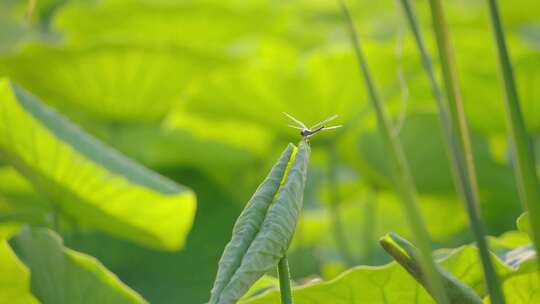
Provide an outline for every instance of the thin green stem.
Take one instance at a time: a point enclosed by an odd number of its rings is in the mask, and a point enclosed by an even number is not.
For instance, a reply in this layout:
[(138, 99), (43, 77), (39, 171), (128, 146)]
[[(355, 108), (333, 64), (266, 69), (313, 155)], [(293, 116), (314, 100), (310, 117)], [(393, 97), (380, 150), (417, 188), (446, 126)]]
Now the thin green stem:
[[(366, 201), (366, 206), (364, 211), (363, 209), (364, 217), (363, 238), (367, 244), (373, 244), (377, 237), (375, 234), (375, 228), (377, 224), (377, 200), (378, 190), (374, 187), (371, 194)], [(373, 251), (371, 246), (366, 246), (365, 258), (368, 263), (374, 263), (374, 256)]]
[(293, 304), (290, 276), (288, 262), (286, 254), (278, 263), (278, 272), (280, 288), (281, 300), (281, 304)]
[(334, 145), (330, 145), (328, 148), (328, 178), (330, 189), (331, 198), (330, 207), (332, 222), (333, 235), (340, 255), (348, 266), (353, 265), (354, 261), (346, 237), (343, 227), (341, 216), (339, 211), (339, 207), (341, 200), (340, 192), (337, 177), (337, 171), (336, 166), (337, 162), (337, 158)]
[[(504, 298), (499, 279), (496, 273), (491, 259), (479, 210), (479, 197), (476, 186), (477, 182), (474, 167), (470, 167), (471, 163), (467, 162), (466, 152), (463, 147), (471, 144), (460, 144), (459, 138), (464, 140), (470, 137), (468, 135), (460, 137), (456, 132), (460, 131), (469, 133), (466, 127), (461, 129), (456, 128), (453, 123), (449, 112), (443, 100), (441, 89), (436, 79), (431, 59), (427, 51), (420, 28), (418, 24), (414, 10), (409, 0), (401, 0), (406, 16), (413, 33), (420, 52), (422, 62), (428, 76), (433, 94), (438, 107), (447, 151), (450, 158), (454, 181), (457, 190), (465, 204), (468, 216), (469, 224), (475, 238), (483, 268), (484, 276), (488, 290), (492, 303), (504, 303)], [(454, 102), (455, 110), (460, 116), (464, 117), (463, 109), (457, 106), (458, 102)], [(459, 88), (456, 83), (451, 85), (456, 91), (455, 96), (459, 96)], [(447, 67), (451, 69), (451, 62), (447, 62)], [(448, 76), (452, 82), (457, 78)], [(445, 31), (438, 31), (442, 33)]]
[(439, 56), (441, 60), (441, 67), (445, 90), (447, 96), (450, 116), (454, 123), (454, 127), (459, 135), (461, 148), (464, 151), (468, 174), (471, 178), (474, 193), (478, 193), (476, 182), (476, 175), (470, 137), (462, 101), (461, 92), (458, 79), (457, 71), (455, 67), (453, 52), (441, 2), (440, 0), (430, 0), (430, 5), (433, 25)]
[(513, 148), (514, 168), (521, 200), (525, 208), (529, 211), (532, 236), (535, 246), (537, 252), (540, 252), (540, 185), (535, 170), (535, 162), (531, 139), (527, 132), (520, 106), (518, 94), (514, 78), (513, 71), (506, 45), (504, 32), (501, 20), (499, 16), (497, 1), (493, 0), (489, 0), (489, 10), (497, 48), (500, 69), (505, 90), (505, 105), (506, 109), (507, 125), (510, 135)]
[(448, 298), (444, 292), (442, 282), (440, 277), (436, 270), (436, 266), (431, 254), (430, 238), (420, 213), (416, 197), (416, 192), (407, 163), (396, 133), (392, 131), (386, 111), (374, 85), (368, 67), (367, 62), (361, 50), (360, 41), (349, 10), (344, 0), (339, 1), (346, 20), (350, 36), (360, 69), (363, 75), (369, 98), (375, 111), (380, 131), (384, 138), (389, 152), (394, 171), (393, 177), (397, 193), (400, 195), (409, 224), (413, 233), (420, 252), (420, 258), (421, 268), (424, 270), (429, 283), (428, 289), (438, 303), (446, 304), (449, 303)]

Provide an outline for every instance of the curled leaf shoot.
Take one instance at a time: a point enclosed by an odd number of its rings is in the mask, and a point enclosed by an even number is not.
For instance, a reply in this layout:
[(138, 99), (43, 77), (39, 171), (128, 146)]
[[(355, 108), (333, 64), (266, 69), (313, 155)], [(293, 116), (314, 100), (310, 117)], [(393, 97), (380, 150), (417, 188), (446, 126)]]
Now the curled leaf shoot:
[(242, 212), (235, 224), (231, 241), (227, 245), (220, 260), (217, 276), (211, 293), (210, 304), (218, 304), (234, 303), (265, 273), (277, 267), (279, 262), (284, 258), (295, 228), (298, 215), (302, 206), (303, 193), (307, 172), (307, 167), (310, 151), (308, 143), (303, 139), (297, 148), (290, 144), (282, 154), (276, 165), (272, 169), (267, 177), (259, 187)]
[[(423, 272), (419, 262), (420, 256), (417, 248), (406, 240), (393, 233), (390, 233), (380, 239), (380, 243), (384, 250), (389, 254), (419, 283), (432, 295), (433, 291), (428, 283), (428, 279)], [(451, 304), (481, 304), (482, 300), (473, 289), (468, 286), (437, 265), (436, 269), (440, 276), (443, 284), (443, 288), (446, 295)]]

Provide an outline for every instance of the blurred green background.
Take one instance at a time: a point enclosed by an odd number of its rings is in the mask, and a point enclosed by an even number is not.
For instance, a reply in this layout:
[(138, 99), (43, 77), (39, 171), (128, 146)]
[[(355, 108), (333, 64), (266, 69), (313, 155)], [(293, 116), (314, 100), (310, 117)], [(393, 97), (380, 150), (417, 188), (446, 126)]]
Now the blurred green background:
[[(287, 127), (286, 111), (310, 125), (336, 113), (342, 129), (317, 135), (312, 141), (312, 155), (303, 211), (289, 252), (292, 275), (299, 283), (315, 277), (331, 278), (356, 264), (378, 265), (390, 260), (378, 246), (377, 239), (390, 230), (410, 237), (399, 203), (390, 187), (388, 161), (356, 64), (337, 2), (330, 0), (265, 1), (261, 0), (124, 0), (92, 1), (38, 0), (30, 15), (26, 0), (0, 0), (0, 76), (8, 76), (91, 133), (128, 156), (195, 191), (198, 202), (196, 219), (183, 249), (174, 253), (145, 248), (93, 230), (65, 224), (61, 232), (68, 247), (93, 255), (123, 281), (153, 303), (202, 303), (208, 299), (219, 257), (230, 236), (235, 219), (287, 143), (300, 140), (296, 130)], [(464, 209), (456, 196), (441, 136), (436, 106), (414, 44), (396, 0), (369, 1), (349, 1), (374, 76), (404, 147), (419, 192), (422, 211), (437, 247), (453, 247), (471, 241)], [(455, 0), (445, 1), (463, 93), (464, 106), (472, 131), (483, 218), (492, 236), (514, 229), (515, 218), (521, 213), (512, 171), (504, 118), (502, 94), (485, 0)], [(536, 0), (500, 1), (528, 130), (540, 145), (540, 2)], [(0, 186), (1, 195), (29, 200), (42, 200), (23, 180), (15, 184), (16, 172), (0, 163), (0, 177), (11, 181)], [(415, 0), (431, 51), (435, 55), (426, 1)], [(336, 227), (342, 227), (346, 242), (337, 242)]]

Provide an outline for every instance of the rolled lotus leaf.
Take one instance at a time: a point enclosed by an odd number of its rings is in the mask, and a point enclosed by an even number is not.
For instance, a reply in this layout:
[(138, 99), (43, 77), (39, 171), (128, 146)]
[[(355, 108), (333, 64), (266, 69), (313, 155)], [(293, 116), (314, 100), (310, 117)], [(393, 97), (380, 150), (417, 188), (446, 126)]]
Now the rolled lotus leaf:
[(279, 261), (285, 254), (293, 235), (299, 213), (302, 207), (303, 195), (307, 172), (310, 149), (308, 144), (303, 139), (297, 147), (290, 145), (285, 149), (277, 163), (252, 197), (239, 217), (234, 227), (231, 241), (227, 245), (220, 260), (217, 276), (211, 293), (210, 304), (218, 304), (234, 303), (248, 291), (251, 285), (266, 273), (276, 267)]

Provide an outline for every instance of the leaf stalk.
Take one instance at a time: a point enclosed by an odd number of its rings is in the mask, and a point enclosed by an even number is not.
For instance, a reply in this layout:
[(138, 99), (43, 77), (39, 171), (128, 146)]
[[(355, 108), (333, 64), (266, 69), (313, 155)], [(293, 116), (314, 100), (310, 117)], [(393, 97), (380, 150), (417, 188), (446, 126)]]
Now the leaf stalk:
[(476, 175), (473, 161), (469, 132), (467, 127), (461, 99), (460, 90), (452, 57), (449, 39), (444, 19), (441, 5), (432, 0), (432, 13), (438, 47), (443, 67), (443, 75), (453, 115), (448, 111), (447, 106), (443, 99), (442, 91), (436, 79), (432, 62), (425, 45), (412, 3), (408, 0), (400, 0), (420, 53), (423, 66), (428, 76), (433, 95), (437, 104), (447, 151), (449, 156), (455, 185), (466, 207), (469, 223), (479, 250), (479, 255), (481, 260), (486, 284), (493, 303), (504, 303), (504, 298), (499, 279), (495, 271), (490, 255), (480, 214)]
[(440, 276), (437, 272), (435, 263), (431, 255), (430, 239), (424, 222), (421, 216), (416, 196), (416, 192), (405, 156), (396, 133), (392, 131), (387, 114), (373, 82), (368, 66), (361, 49), (360, 40), (355, 28), (353, 20), (345, 0), (338, 0), (345, 18), (351, 40), (360, 70), (364, 78), (365, 85), (368, 92), (369, 98), (375, 110), (379, 128), (389, 150), (394, 172), (393, 177), (397, 192), (401, 198), (408, 221), (419, 248), (419, 258), (421, 266), (425, 273), (429, 284), (428, 288), (438, 303), (445, 304), (449, 303), (448, 299), (444, 291)]
[(505, 95), (505, 105), (508, 131), (510, 134), (513, 151), (513, 164), (521, 200), (524, 206), (529, 212), (530, 216), (531, 234), (535, 247), (536, 251), (540, 253), (540, 185), (535, 170), (535, 162), (532, 144), (532, 141), (526, 130), (525, 123), (520, 106), (519, 98), (509, 54), (506, 44), (503, 27), (499, 12), (497, 1), (493, 0), (488, 0), (490, 17), (497, 49), (498, 59)]
[(292, 293), (291, 283), (287, 255), (284, 255), (282, 259), (278, 262), (278, 273), (280, 289), (281, 300), (281, 304), (293, 304)]

